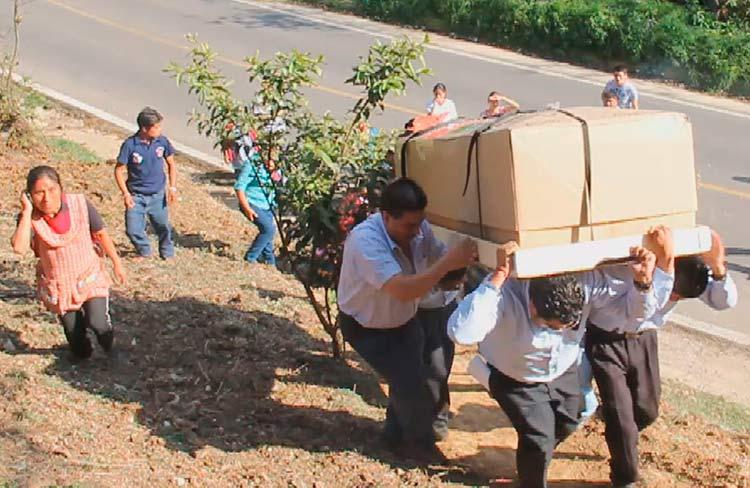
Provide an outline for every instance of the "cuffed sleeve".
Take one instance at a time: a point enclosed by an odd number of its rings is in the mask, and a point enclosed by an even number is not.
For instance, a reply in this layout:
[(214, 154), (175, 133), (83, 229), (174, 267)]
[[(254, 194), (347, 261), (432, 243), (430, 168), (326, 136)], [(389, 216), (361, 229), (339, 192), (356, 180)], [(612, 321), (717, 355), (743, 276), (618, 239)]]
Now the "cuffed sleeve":
[(481, 342), (496, 326), (503, 313), (504, 305), (503, 293), (485, 280), (472, 294), (463, 299), (449, 319), (447, 329), (448, 335), (455, 343), (463, 345), (475, 344)]

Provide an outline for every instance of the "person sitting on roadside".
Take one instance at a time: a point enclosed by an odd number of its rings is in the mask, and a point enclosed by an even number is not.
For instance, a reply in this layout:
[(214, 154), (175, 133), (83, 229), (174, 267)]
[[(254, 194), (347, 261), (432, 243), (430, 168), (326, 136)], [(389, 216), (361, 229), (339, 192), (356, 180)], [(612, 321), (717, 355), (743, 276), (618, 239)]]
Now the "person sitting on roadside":
[(603, 106), (609, 108), (619, 108), (619, 102), (618, 97), (615, 93), (611, 92), (607, 92), (605, 91), (602, 95)]
[(86, 359), (92, 355), (93, 348), (86, 331), (91, 328), (103, 350), (109, 352), (113, 347), (114, 333), (109, 314), (109, 298), (110, 279), (100, 255), (100, 249), (109, 257), (113, 264), (114, 274), (123, 285), (127, 280), (116, 249), (97, 210), (83, 194), (64, 193), (58, 172), (49, 166), (37, 166), (28, 173), (26, 189), (21, 194), (21, 210), (11, 242), (14, 252), (21, 255), (32, 249), (38, 259), (37, 270), (37, 295), (48, 310), (56, 314), (61, 322), (72, 354), (77, 358)]
[(433, 89), (434, 98), (427, 106), (427, 114), (429, 115), (441, 117), (441, 122), (445, 122), (457, 119), (458, 117), (456, 106), (453, 101), (447, 98), (448, 93), (446, 86), (442, 83), (437, 83)]
[(485, 119), (499, 117), (505, 114), (516, 111), (520, 108), (520, 105), (516, 102), (502, 95), (497, 91), (492, 91), (488, 96), (488, 107), (480, 113), (480, 118)]
[(606, 84), (601, 96), (604, 104), (606, 93), (612, 93), (617, 96), (619, 108), (639, 110), (639, 94), (634, 84), (629, 81), (628, 68), (624, 65), (617, 65), (613, 71), (613, 79)]

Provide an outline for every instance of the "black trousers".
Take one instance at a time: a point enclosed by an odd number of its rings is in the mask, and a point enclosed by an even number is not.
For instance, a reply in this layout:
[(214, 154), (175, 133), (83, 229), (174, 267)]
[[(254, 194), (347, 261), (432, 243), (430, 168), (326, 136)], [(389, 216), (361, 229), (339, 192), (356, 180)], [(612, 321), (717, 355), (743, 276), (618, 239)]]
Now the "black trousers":
[(577, 429), (580, 407), (583, 401), (576, 363), (562, 375), (549, 383), (530, 383), (520, 382), (502, 373), (490, 366), (491, 372), (489, 383), (491, 395), (499, 404), (510, 420), (518, 435), (518, 443), (516, 455), (516, 464), (521, 488), (547, 488), (547, 472), (555, 447)]
[(658, 355), (658, 343), (656, 330), (645, 331), (639, 335), (629, 337), (604, 331), (590, 323), (587, 328), (586, 349), (601, 396), (603, 417), (605, 422), (605, 436), (610, 452), (611, 480), (615, 487), (638, 481), (638, 433), (658, 418), (661, 391)]
[(97, 297), (86, 301), (79, 310), (67, 312), (59, 317), (63, 326), (65, 335), (68, 341), (71, 350), (77, 357), (87, 358), (93, 354), (93, 347), (87, 335), (87, 329), (91, 329), (95, 334), (99, 343), (105, 351), (109, 351), (113, 343), (114, 331), (110, 319), (108, 298)]
[(458, 305), (455, 301), (446, 306), (434, 309), (419, 309), (417, 317), (423, 329), (425, 338), (424, 359), (427, 369), (427, 383), (432, 395), (438, 399), (437, 412), (435, 422), (436, 429), (445, 429), (450, 416), (450, 406), (449, 377), (453, 364), (455, 352), (455, 345), (448, 335), (447, 330), (448, 320)]
[(386, 434), (396, 434), (400, 439), (408, 442), (429, 443), (435, 440), (432, 424), (438, 409), (438, 394), (427, 385), (428, 371), (425, 361), (425, 337), (424, 330), (416, 317), (400, 327), (389, 329), (377, 329), (365, 328), (348, 315), (339, 313), (339, 324), (344, 338), (375, 371), (385, 379), (389, 387), (389, 400), (386, 422)]

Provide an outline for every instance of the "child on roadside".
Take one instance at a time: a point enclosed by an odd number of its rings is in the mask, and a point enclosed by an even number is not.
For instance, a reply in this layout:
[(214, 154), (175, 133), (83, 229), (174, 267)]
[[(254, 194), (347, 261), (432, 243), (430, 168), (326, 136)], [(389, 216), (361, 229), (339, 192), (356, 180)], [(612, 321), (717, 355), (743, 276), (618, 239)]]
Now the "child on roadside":
[(616, 94), (611, 92), (606, 92), (602, 94), (603, 106), (609, 108), (615, 108), (615, 109), (619, 108), (619, 102), (618, 98)]

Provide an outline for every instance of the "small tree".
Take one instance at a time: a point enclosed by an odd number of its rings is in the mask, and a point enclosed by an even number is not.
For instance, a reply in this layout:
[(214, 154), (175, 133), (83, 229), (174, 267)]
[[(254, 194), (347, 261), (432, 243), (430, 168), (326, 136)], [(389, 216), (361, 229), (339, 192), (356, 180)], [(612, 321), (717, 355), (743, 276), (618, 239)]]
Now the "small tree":
[(4, 134), (9, 145), (25, 147), (23, 135), (30, 130), (28, 122), (23, 109), (23, 93), (13, 80), (18, 61), (18, 55), (20, 43), (20, 26), (22, 19), (20, 12), (20, 0), (14, 0), (13, 4), (12, 29), (13, 39), (9, 51), (3, 55), (0, 61), (0, 71), (3, 77), (0, 86), (0, 132)]
[[(277, 161), (286, 177), (285, 185), (276, 188), (278, 207), (276, 217), (282, 244), (279, 254), (302, 284), (320, 322), (331, 338), (334, 357), (341, 355), (343, 344), (338, 328), (335, 293), (345, 237), (351, 228), (378, 208), (380, 191), (392, 175), (392, 167), (385, 161), (395, 142), (395, 133), (369, 130), (369, 117), (376, 111), (383, 110), (386, 96), (403, 94), (409, 82), (420, 84), (422, 77), (428, 73), (423, 56), (426, 37), (421, 43), (402, 38), (389, 44), (376, 43), (354, 68), (352, 76), (345, 82), (362, 90), (362, 95), (344, 121), (327, 113), (319, 117), (309, 110), (303, 90), (313, 87), (321, 73), (322, 58), (299, 52), (278, 53), (271, 59), (263, 60), (257, 55), (245, 59), (250, 82), (259, 88), (250, 102), (239, 101), (231, 94), (231, 83), (215, 66), (216, 54), (208, 45), (189, 35), (193, 47), (187, 65), (172, 63), (165, 70), (197, 97), (201, 108), (192, 110), (190, 118), (200, 133), (213, 139), (218, 147), (227, 137), (227, 123), (232, 122), (242, 127), (258, 129), (260, 148), (265, 159), (278, 154)], [(274, 130), (281, 124), (286, 130)]]

